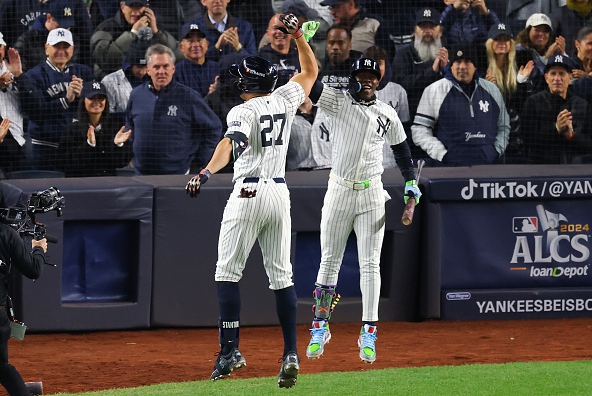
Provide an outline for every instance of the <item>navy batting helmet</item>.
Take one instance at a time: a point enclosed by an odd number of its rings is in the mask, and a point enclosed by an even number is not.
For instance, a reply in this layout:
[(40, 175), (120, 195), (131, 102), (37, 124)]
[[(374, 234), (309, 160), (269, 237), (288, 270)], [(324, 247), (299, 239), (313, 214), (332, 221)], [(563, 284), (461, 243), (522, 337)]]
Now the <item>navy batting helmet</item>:
[(381, 74), (379, 66), (376, 60), (369, 58), (359, 58), (352, 64), (349, 79), (349, 90), (355, 93), (359, 92), (361, 90), (361, 86), (355, 77), (358, 73), (366, 71), (374, 73), (378, 80), (382, 79), (381, 78)]
[(369, 71), (374, 73), (379, 80), (381, 78), (381, 74), (379, 66), (376, 60), (369, 58), (358, 58), (352, 65), (350, 75), (351, 77), (355, 77), (359, 73), (365, 71)]
[(274, 89), (278, 79), (278, 73), (276, 67), (267, 60), (257, 56), (250, 56), (244, 58), (237, 64), (232, 65), (229, 72), (238, 78), (236, 85), (238, 89), (245, 93), (271, 93)]

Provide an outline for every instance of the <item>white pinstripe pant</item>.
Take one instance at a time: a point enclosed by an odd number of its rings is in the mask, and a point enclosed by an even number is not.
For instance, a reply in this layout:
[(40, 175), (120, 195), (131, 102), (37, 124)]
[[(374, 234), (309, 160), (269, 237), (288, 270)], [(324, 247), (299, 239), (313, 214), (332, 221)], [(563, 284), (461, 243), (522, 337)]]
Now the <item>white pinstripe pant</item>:
[(320, 266), (317, 278), (317, 283), (324, 284), (337, 284), (338, 277), (348, 237), (353, 229), (357, 238), (358, 257), (360, 269), (360, 286), (363, 308), (362, 321), (377, 321), (381, 285), (380, 268), (380, 255), (384, 237), (385, 223), (385, 192), (381, 181), (377, 180), (367, 190), (357, 190), (341, 185), (330, 178), (322, 209), (321, 230), (321, 248), (322, 254)]
[[(291, 227), (289, 191), (285, 183), (277, 183), (270, 179), (260, 179), (258, 183), (245, 183), (237, 181), (225, 208), (221, 225), (218, 247), (218, 261), (216, 266), (215, 281), (237, 282), (241, 279), (247, 259), (256, 239), (258, 240), (262, 251), (264, 267), (270, 282), (270, 289), (279, 290), (293, 285), (292, 276), (292, 266), (290, 262)], [(239, 198), (240, 192), (243, 187), (252, 190), (257, 190), (255, 198)]]

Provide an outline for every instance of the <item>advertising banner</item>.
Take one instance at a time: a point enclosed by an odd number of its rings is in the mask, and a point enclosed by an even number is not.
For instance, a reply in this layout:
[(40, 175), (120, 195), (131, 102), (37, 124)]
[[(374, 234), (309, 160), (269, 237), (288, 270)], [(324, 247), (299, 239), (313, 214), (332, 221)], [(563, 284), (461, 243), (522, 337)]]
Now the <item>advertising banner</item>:
[(462, 290), (446, 290), (441, 292), (441, 320), (481, 320), (504, 319), (536, 319), (557, 318), (592, 317), (592, 289), (555, 289), (523, 290)]
[(591, 231), (592, 217), (589, 200), (503, 201), (495, 201), (447, 202), (441, 210), (442, 224), (455, 232), (441, 232), (441, 290), (533, 288), (582, 287), (592, 287), (592, 274), (590, 252), (592, 245)]
[(592, 177), (548, 177), (537, 177), (502, 179), (495, 178), (447, 180), (443, 179), (430, 181), (428, 197), (430, 201), (461, 201), (500, 200), (504, 201), (517, 200), (529, 200), (536, 199), (543, 200), (560, 198), (568, 199), (592, 197)]

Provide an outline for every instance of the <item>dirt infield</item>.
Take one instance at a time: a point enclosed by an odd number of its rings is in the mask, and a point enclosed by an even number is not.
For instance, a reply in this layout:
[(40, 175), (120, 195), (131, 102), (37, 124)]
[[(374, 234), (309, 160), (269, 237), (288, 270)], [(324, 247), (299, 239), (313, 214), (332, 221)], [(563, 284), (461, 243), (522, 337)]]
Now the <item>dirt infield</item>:
[[(360, 326), (355, 323), (336, 323), (331, 325), (333, 337), (322, 358), (314, 361), (304, 358), (301, 364), (301, 373), (314, 373), (328, 371), (356, 371), (394, 367), (407, 367), (527, 361), (560, 361), (592, 359), (592, 345), (589, 341), (592, 331), (592, 318), (577, 319), (445, 322), (431, 321), (417, 323), (401, 322), (378, 322), (377, 360), (372, 366), (359, 361), (356, 341)], [(211, 373), (217, 348), (217, 329), (163, 329), (132, 331), (44, 334), (27, 334), (24, 341), (9, 340), (10, 360), (19, 370), (26, 381), (43, 381), (45, 394), (91, 391), (120, 387), (132, 387), (167, 382), (177, 382), (208, 379)], [(232, 376), (239, 378), (277, 376), (282, 346), (280, 327), (241, 327), (241, 350), (247, 361), (247, 366)], [(302, 357), (309, 339), (308, 326), (302, 325), (299, 329), (299, 351)], [(262, 344), (269, 350), (277, 351), (277, 357), (266, 358), (261, 351)]]

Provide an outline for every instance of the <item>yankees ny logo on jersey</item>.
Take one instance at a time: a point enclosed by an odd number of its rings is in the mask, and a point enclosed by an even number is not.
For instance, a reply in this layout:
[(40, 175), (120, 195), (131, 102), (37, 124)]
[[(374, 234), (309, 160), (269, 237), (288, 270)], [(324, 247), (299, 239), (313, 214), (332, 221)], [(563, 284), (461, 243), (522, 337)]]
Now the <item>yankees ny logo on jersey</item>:
[(324, 122), (322, 123), (321, 123), (319, 127), (321, 134), (320, 139), (325, 141), (328, 142), (330, 141), (329, 134), (330, 136), (329, 130), (326, 126)]
[(487, 101), (480, 100), (479, 103), (479, 108), (482, 112), (487, 113), (489, 110), (489, 102)]
[(390, 126), (391, 122), (390, 118), (385, 121), (384, 123), (380, 117), (377, 118), (378, 127), (377, 131), (376, 131), (380, 137), (384, 136), (386, 134)]
[(169, 106), (169, 107), (167, 115), (169, 116), (176, 117), (177, 115), (177, 106), (173, 105)]

